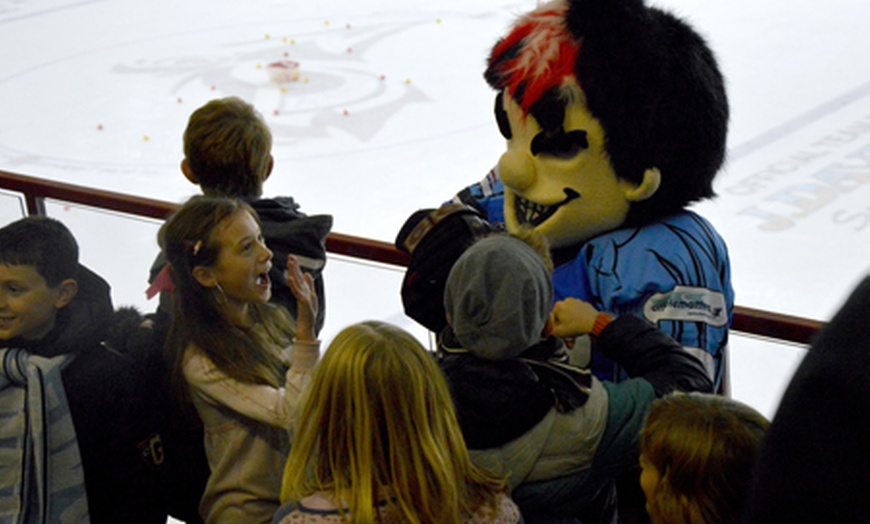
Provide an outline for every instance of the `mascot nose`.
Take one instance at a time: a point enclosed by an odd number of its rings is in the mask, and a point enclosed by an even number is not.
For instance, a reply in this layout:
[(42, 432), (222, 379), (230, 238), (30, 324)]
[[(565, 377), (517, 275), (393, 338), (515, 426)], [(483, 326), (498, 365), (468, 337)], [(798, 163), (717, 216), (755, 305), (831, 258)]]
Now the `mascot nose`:
[(533, 186), (536, 180), (537, 175), (535, 165), (528, 153), (515, 149), (509, 149), (500, 158), (498, 164), (499, 175), (505, 185), (515, 192), (522, 192)]

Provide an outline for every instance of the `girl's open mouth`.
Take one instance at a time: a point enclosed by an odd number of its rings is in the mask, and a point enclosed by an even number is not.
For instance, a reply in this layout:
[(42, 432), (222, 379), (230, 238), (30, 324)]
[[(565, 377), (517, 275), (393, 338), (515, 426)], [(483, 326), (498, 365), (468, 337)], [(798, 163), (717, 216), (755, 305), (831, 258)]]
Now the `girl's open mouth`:
[(255, 281), (257, 286), (269, 288), (271, 286), (271, 282), (267, 271), (257, 276)]

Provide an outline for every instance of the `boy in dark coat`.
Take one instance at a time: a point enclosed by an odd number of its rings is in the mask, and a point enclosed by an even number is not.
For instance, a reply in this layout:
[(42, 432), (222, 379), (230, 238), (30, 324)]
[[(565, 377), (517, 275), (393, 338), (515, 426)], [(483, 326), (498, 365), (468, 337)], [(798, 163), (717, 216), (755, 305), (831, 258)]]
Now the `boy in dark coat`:
[(183, 510), (186, 486), (178, 468), (186, 458), (178, 449), (172, 422), (168, 417), (168, 399), (160, 383), (162, 355), (148, 351), (151, 330), (141, 328), (141, 315), (130, 309), (114, 313), (107, 282), (78, 263), (78, 245), (68, 229), (55, 219), (29, 216), (0, 229), (0, 420), (0, 452), (4, 458), (0, 473), (0, 521), (28, 522), (165, 523), (169, 514), (194, 523), (197, 515)]

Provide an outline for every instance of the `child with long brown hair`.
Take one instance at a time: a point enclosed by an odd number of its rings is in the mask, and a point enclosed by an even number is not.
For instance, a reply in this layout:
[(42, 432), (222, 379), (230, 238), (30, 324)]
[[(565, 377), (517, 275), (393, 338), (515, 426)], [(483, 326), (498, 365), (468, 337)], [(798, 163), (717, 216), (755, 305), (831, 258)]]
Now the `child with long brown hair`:
[(765, 417), (752, 408), (738, 401), (718, 395), (698, 393), (673, 393), (653, 403), (641, 434), (641, 486), (646, 496), (646, 506), (653, 524), (739, 524), (745, 508), (754, 465), (769, 422)]
[(244, 202), (226, 198), (195, 196), (182, 206), (164, 225), (160, 233), (161, 244), (167, 256), (175, 289), (173, 318), (166, 347), (173, 365), (173, 376), (184, 398), (191, 402), (203, 424), (210, 476), (199, 508), (206, 523), (248, 523), (269, 522), (279, 504), (280, 473), (289, 451), (289, 434), (297, 409), (298, 399), (319, 356), (319, 343), (313, 331), (318, 305), (311, 276), (303, 273), (295, 257), (286, 259), (287, 283), (299, 305), (295, 323), (285, 309), (270, 304), (272, 253), (264, 243), (256, 213)]
[(507, 524), (521, 522), (518, 509), (506, 495), (504, 481), (472, 464), (459, 427), (448, 387), (433, 358), (412, 335), (388, 323), (369, 321), (347, 327), (334, 338), (315, 372), (301, 410), (299, 427), (286, 468), (281, 499), (287, 503), (276, 516), (275, 523), (410, 523), (414, 524), (475, 523)]

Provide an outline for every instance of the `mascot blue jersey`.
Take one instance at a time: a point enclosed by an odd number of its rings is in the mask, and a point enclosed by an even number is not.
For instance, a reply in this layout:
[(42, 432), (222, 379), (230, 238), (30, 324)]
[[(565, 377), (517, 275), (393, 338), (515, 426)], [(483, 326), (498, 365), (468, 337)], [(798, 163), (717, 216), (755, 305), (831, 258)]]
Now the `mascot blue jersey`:
[[(693, 212), (687, 210), (640, 227), (615, 230), (591, 239), (581, 247), (577, 256), (555, 268), (553, 276), (556, 301), (572, 296), (587, 301), (600, 310), (616, 315), (635, 314), (644, 318), (675, 339), (704, 363), (718, 389), (720, 385), (734, 300), (727, 249), (724, 241), (708, 221)], [(485, 210), (490, 221), (503, 222), (504, 187), (492, 171), (486, 179), (462, 191), (455, 199)], [(603, 380), (621, 380), (626, 376), (614, 363), (594, 354), (591, 366), (596, 376)]]

